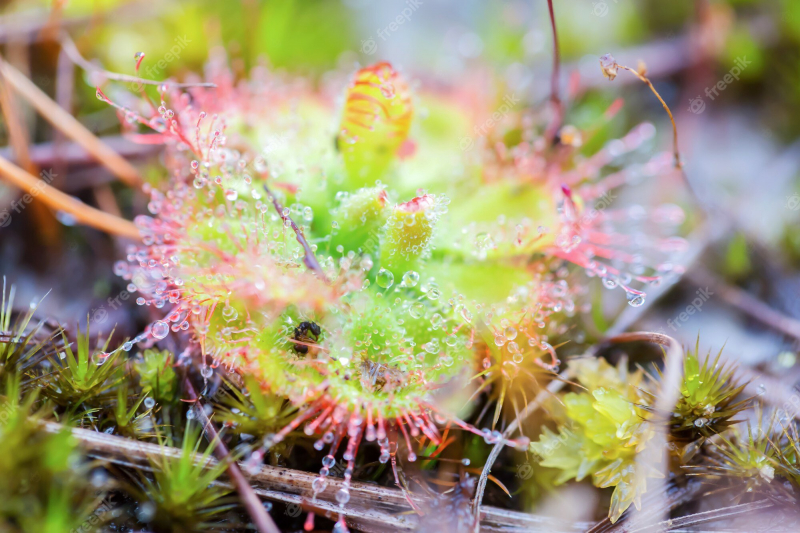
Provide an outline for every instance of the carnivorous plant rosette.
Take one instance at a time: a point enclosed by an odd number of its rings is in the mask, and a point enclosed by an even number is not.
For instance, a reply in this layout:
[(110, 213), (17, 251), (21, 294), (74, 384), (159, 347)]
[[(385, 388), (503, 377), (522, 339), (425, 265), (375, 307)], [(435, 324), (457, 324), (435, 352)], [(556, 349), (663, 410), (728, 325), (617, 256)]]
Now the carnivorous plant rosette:
[[(464, 385), (477, 375), (476, 392), (500, 389), (500, 405), (508, 385), (528, 362), (551, 373), (560, 365), (549, 337), (558, 331), (560, 317), (574, 315), (580, 290), (568, 286), (565, 259), (602, 278), (607, 287), (623, 286), (632, 305), (640, 305), (644, 293), (629, 286), (632, 280), (647, 283), (661, 279), (645, 261), (649, 247), (668, 254), (667, 241), (614, 232), (622, 221), (655, 219), (658, 224), (680, 219), (679, 209), (670, 206), (646, 216), (639, 211), (590, 210), (589, 204), (610, 188), (624, 183), (633, 169), (621, 169), (593, 182), (615, 157), (637, 148), (653, 131), (644, 125), (587, 159), (575, 152), (580, 133), (565, 127), (552, 148), (523, 110), (509, 110), (510, 123), (497, 125), (474, 150), (463, 150), (460, 141), (474, 126), (474, 114), (457, 99), (422, 88), (417, 94), (391, 65), (382, 62), (358, 71), (345, 91), (340, 111), (328, 88), (313, 90), (304, 82), (257, 69), (248, 83), (234, 85), (226, 69), (214, 62), (209, 69), (216, 89), (160, 87), (161, 105), (134, 109), (115, 104), (98, 89), (98, 97), (119, 109), (129, 124), (141, 123), (155, 130), (153, 140), (167, 143), (168, 180), (146, 186), (153, 215), (136, 218), (145, 246), (133, 246), (115, 269), (140, 293), (137, 303), (166, 309), (163, 316), (132, 342), (186, 330), (203, 354), (202, 374), (209, 378), (218, 364), (256, 377), (266, 388), (300, 406), (295, 421), (263, 442), (267, 448), (298, 428), (317, 437), (315, 448), (329, 450), (313, 491), (323, 491), (335, 455), (344, 441), (345, 478), (348, 485), (361, 440), (379, 442), (382, 462), (393, 460), (404, 442), (409, 461), (416, 459), (414, 439), (439, 443), (439, 426), (447, 422), (498, 443), (500, 432), (476, 428), (461, 421)], [(637, 170), (638, 175), (657, 174), (667, 167), (657, 158)], [(341, 505), (349, 500), (347, 485), (336, 496)], [(528, 439), (507, 440), (507, 444), (525, 447)]]

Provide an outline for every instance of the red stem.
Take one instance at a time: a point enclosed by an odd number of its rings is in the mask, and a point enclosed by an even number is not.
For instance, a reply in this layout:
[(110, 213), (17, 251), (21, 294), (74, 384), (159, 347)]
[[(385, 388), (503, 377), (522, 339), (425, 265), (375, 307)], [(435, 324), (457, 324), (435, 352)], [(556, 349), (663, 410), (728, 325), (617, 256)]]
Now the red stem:
[(238, 465), (231, 457), (229, 451), (220, 438), (214, 426), (206, 414), (203, 406), (189, 378), (185, 377), (185, 387), (190, 400), (194, 402), (195, 413), (203, 428), (210, 443), (215, 444), (214, 453), (218, 460), (227, 465), (227, 471), (245, 507), (257, 530), (262, 533), (280, 533), (280, 531), (245, 478)]
[(315, 256), (301, 229), (300, 229), (289, 215), (284, 215), (283, 207), (265, 183), (263, 186), (271, 201), (276, 211), (283, 221), (288, 221), (295, 234), (297, 240), (301, 245), (305, 251), (304, 260), (306, 267), (315, 272), (320, 279), (326, 283), (330, 283)]
[(545, 137), (548, 141), (552, 141), (562, 122), (564, 112), (562, 103), (559, 97), (560, 59), (560, 55), (556, 25), (553, 4), (552, 0), (548, 0), (548, 7), (551, 25), (553, 40), (553, 67), (551, 75), (551, 89), (550, 100), (553, 106), (554, 112), (554, 116), (547, 128), (545, 133)]

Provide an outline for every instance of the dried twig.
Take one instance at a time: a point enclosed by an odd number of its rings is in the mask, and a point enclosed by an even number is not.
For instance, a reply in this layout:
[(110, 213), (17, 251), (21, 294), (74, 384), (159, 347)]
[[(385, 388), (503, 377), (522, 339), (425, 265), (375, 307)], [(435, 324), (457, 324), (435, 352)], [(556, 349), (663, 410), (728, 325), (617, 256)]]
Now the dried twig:
[(47, 205), (53, 209), (63, 211), (75, 217), (78, 222), (109, 233), (137, 240), (141, 239), (138, 230), (133, 223), (110, 214), (96, 209), (58, 190), (0, 156), (0, 173), (6, 180)]
[(18, 115), (18, 108), (13, 95), (8, 84), (4, 83), (0, 75), (0, 105), (8, 133), (10, 145), (20, 166), (26, 170), (29, 174), (38, 174), (39, 170), (32, 160), (28, 148), (29, 134), (25, 125)]
[(262, 533), (281, 533), (252, 489), (236, 462), (231, 458), (230, 453), (226, 446), (221, 440), (214, 426), (206, 414), (203, 406), (189, 378), (185, 377), (184, 385), (190, 400), (194, 402), (194, 410), (201, 424), (210, 444), (214, 446), (214, 454), (219, 460), (227, 465), (227, 471), (240, 497), (242, 502), (258, 531)]
[(745, 514), (774, 507), (775, 503), (768, 500), (761, 500), (759, 501), (731, 506), (704, 512), (697, 513), (673, 519), (666, 520), (646, 527), (626, 530), (626, 532), (637, 533), (648, 531), (669, 531), (699, 524), (718, 520), (729, 519)]
[[(405, 514), (409, 508), (404, 495), (399, 490), (374, 484), (352, 481), (350, 487), (351, 499), (343, 508), (335, 501), (335, 494), (343, 485), (343, 479), (330, 478), (324, 491), (318, 494), (314, 505), (320, 508), (332, 510), (335, 514), (342, 513), (360, 529), (366, 531), (410, 531), (418, 528), (414, 514)], [(130, 468), (143, 469), (151, 468), (148, 457), (157, 456), (170, 458), (182, 456), (182, 450), (74, 427), (71, 432), (92, 457)], [(301, 495), (308, 492), (317, 474), (266, 465), (262, 465), (258, 472), (242, 471), (243, 476), (248, 479), (257, 495), (267, 499), (299, 504), (310, 505)], [(568, 524), (554, 519), (492, 507), (483, 507), (483, 524), (486, 531), (507, 531), (515, 529), (530, 532), (566, 531), (570, 533), (584, 531), (592, 524), (582, 523)], [(63, 431), (63, 425), (49, 421), (44, 427), (51, 432)], [(218, 463), (216, 459), (207, 458), (209, 468)], [(421, 498), (411, 495), (415, 500), (421, 502)]]
[[(10, 87), (0, 78), (0, 105), (8, 133), (11, 147), (17, 159), (24, 170), (34, 176), (39, 174), (39, 167), (32, 161), (29, 148), (30, 136), (24, 121), (20, 116), (18, 104)], [(47, 244), (53, 245), (60, 239), (60, 227), (52, 213), (42, 204), (34, 203), (31, 207), (33, 215), (37, 220), (37, 228), (40, 232), (43, 239)]]
[(76, 119), (56, 103), (25, 76), (6, 62), (0, 57), (0, 76), (35, 108), (44, 118), (70, 138), (79, 144), (124, 182), (131, 186), (138, 187), (142, 181), (136, 168), (102, 142)]
[[(612, 344), (640, 341), (651, 342), (669, 347), (667, 358), (667, 367), (665, 371), (664, 381), (667, 385), (665, 389), (675, 389), (660, 396), (656, 408), (657, 414), (663, 411), (670, 412), (677, 399), (677, 387), (670, 387), (669, 384), (680, 378), (682, 372), (683, 356), (683, 351), (678, 343), (670, 337), (658, 333), (642, 332), (636, 332), (614, 336), (595, 346), (591, 353), (596, 354), (602, 347)], [(554, 394), (562, 388), (571, 377), (569, 367), (564, 371), (544, 390), (530, 403), (516, 419), (511, 422), (500, 440), (491, 451), (480, 477), (476, 489), (476, 494), (473, 504), (473, 512), (477, 520), (480, 515), (480, 506), (490, 470), (503, 448), (504, 442), (531, 413), (537, 410), (547, 396)], [(663, 446), (659, 447), (663, 452), (666, 448), (666, 438), (664, 438)], [(475, 531), (480, 530), (478, 521)], [(662, 460), (663, 465), (668, 464)]]
[[(55, 102), (68, 113), (72, 113), (72, 104), (74, 92), (75, 65), (71, 62), (63, 49), (59, 51), (56, 70)], [(53, 184), (63, 190), (63, 185), (67, 181), (59, 177), (66, 175), (67, 169), (67, 163), (64, 158), (65, 146), (67, 142), (66, 136), (60, 131), (56, 130), (53, 137), (55, 171), (58, 181)]]
[[(60, 161), (72, 165), (94, 164), (96, 161), (89, 152), (79, 144), (72, 142), (68, 142), (59, 147), (56, 142), (45, 142), (29, 145), (30, 160), (39, 167), (50, 167)], [(156, 154), (163, 149), (163, 145), (147, 144), (138, 144), (123, 136), (102, 136), (99, 140), (126, 159), (136, 159)], [(0, 155), (18, 164), (22, 163), (11, 148), (3, 146), (0, 150)], [(73, 188), (71, 182), (66, 182), (61, 190), (69, 190)]]
[[(649, 490), (664, 490), (669, 474), (668, 440), (669, 434), (668, 425), (674, 408), (680, 396), (680, 384), (682, 380), (685, 353), (679, 343), (671, 337), (659, 333), (645, 332), (633, 332), (618, 335), (607, 340), (606, 344), (617, 344), (641, 341), (655, 343), (667, 348), (665, 364), (660, 390), (655, 402), (653, 416), (650, 421), (654, 428), (654, 434), (647, 447), (636, 456), (636, 466), (637, 486), (643, 486), (646, 482)], [(632, 523), (634, 527), (643, 527), (649, 525), (661, 518), (657, 513), (633, 513)], [(662, 478), (645, 482), (647, 471), (653, 469), (656, 463), (660, 465)]]

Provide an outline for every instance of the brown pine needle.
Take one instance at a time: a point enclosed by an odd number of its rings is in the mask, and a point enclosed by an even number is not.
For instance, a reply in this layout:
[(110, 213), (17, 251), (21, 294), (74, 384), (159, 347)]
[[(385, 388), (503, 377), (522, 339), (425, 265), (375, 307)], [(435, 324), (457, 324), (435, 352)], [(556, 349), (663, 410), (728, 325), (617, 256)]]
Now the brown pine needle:
[(53, 209), (65, 212), (73, 216), (78, 222), (112, 234), (126, 237), (139, 241), (140, 237), (138, 230), (135, 225), (131, 222), (91, 207), (76, 199), (58, 190), (0, 156), (0, 176), (8, 182), (16, 186)]
[(50, 123), (82, 147), (121, 180), (132, 187), (137, 187), (141, 185), (142, 181), (138, 171), (132, 165), (101, 141), (75, 118), (62, 108), (25, 76), (0, 57), (0, 75), (7, 84), (15, 89), (18, 94), (24, 98)]
[(28, 147), (29, 134), (25, 125), (19, 118), (18, 113), (18, 108), (15, 101), (14, 96), (7, 84), (5, 84), (0, 76), (0, 109), (5, 119), (6, 127), (8, 131), (9, 143), (17, 160), (26, 171), (32, 174), (37, 174), (39, 170), (31, 159)]
[[(0, 109), (4, 118), (9, 138), (9, 143), (18, 162), (24, 170), (33, 175), (39, 174), (39, 168), (31, 159), (29, 147), (30, 136), (24, 122), (20, 119), (18, 106), (15, 96), (8, 84), (2, 82), (2, 78), (0, 76)], [(31, 207), (33, 214), (37, 221), (37, 227), (44, 242), (52, 246), (60, 239), (60, 229), (57, 221), (53, 215), (43, 204), (35, 202)]]

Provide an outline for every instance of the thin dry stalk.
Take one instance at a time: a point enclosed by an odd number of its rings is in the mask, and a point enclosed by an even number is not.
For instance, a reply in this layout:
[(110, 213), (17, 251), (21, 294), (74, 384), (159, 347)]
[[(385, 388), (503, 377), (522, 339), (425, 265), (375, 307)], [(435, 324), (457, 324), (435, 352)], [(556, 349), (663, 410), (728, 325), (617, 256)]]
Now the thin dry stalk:
[[(671, 512), (680, 506), (695, 499), (704, 489), (703, 483), (697, 479), (689, 479), (684, 486), (671, 485), (663, 492), (648, 491), (642, 498), (642, 513), (660, 515)], [(607, 516), (585, 532), (588, 533), (631, 533), (632, 523), (624, 519), (619, 520), (613, 524)]]
[(58, 190), (0, 156), (0, 175), (9, 182), (55, 210), (64, 212), (73, 216), (78, 222), (112, 234), (136, 240), (140, 240), (139, 232), (135, 225), (131, 222), (94, 208)]
[(2, 77), (0, 75), (0, 108), (2, 112), (8, 132), (9, 142), (14, 152), (15, 156), (21, 167), (31, 174), (38, 174), (39, 170), (32, 161), (30, 155), (28, 145), (29, 134), (23, 121), (21, 121), (17, 113), (18, 109), (14, 100), (14, 96), (7, 83), (3, 83)]
[(669, 116), (673, 130), (673, 144), (674, 166), (678, 169), (682, 169), (682, 163), (680, 157), (678, 143), (678, 133), (676, 124), (672, 113), (669, 107), (655, 88), (650, 80), (645, 76), (643, 67), (641, 68), (642, 72), (623, 65), (617, 64), (619, 68), (626, 70), (632, 73), (649, 87), (658, 99)]
[[(29, 145), (29, 152), (32, 162), (39, 167), (53, 167), (60, 163), (67, 165), (94, 165), (96, 160), (79, 144), (72, 142), (65, 142), (62, 146), (58, 146), (56, 142), (45, 142)], [(101, 141), (126, 159), (142, 159), (158, 153), (162, 149), (162, 145), (144, 144), (137, 144), (122, 136), (115, 135), (100, 137)], [(20, 162), (14, 159), (16, 155), (13, 150), (4, 146), (0, 151), (0, 155), (19, 164)], [(73, 183), (69, 181), (64, 183), (60, 190), (69, 190), (73, 188)]]
[(133, 187), (141, 186), (142, 181), (138, 171), (132, 165), (101, 141), (76, 119), (56, 103), (25, 76), (0, 57), (0, 75), (17, 93), (28, 101), (47, 121), (85, 149), (122, 181)]
[[(654, 415), (650, 422), (654, 429), (654, 434), (648, 446), (636, 456), (636, 466), (637, 486), (647, 485), (649, 490), (665, 490), (669, 473), (669, 463), (668, 448), (669, 432), (668, 425), (674, 408), (680, 397), (680, 386), (682, 379), (685, 353), (679, 343), (673, 338), (663, 334), (646, 332), (635, 332), (619, 335), (608, 340), (609, 343), (616, 344), (628, 342), (643, 341), (655, 343), (667, 348), (664, 371), (659, 393), (654, 406)], [(669, 513), (634, 513), (632, 519), (632, 527), (646, 527), (658, 521)], [(655, 464), (659, 465), (661, 477), (654, 480), (645, 481), (649, 471), (655, 470)]]
[[(0, 105), (8, 132), (10, 144), (17, 159), (25, 170), (32, 175), (39, 175), (39, 168), (32, 160), (29, 148), (29, 142), (30, 136), (24, 121), (19, 114), (19, 108), (13, 93), (7, 84), (2, 81), (0, 76)], [(60, 229), (54, 216), (45, 206), (39, 203), (34, 203), (31, 207), (33, 215), (37, 220), (37, 227), (44, 242), (53, 245), (60, 239)]]
[[(684, 352), (678, 343), (670, 337), (659, 333), (641, 332), (635, 332), (614, 336), (597, 345), (592, 352), (596, 354), (603, 346), (637, 341), (652, 342), (669, 348), (667, 355), (667, 362), (664, 374), (664, 394), (660, 395), (655, 408), (657, 414), (662, 413), (658, 418), (663, 418), (665, 413), (670, 413), (678, 398), (678, 386), (682, 373)], [(517, 428), (530, 414), (538, 409), (547, 397), (556, 393), (572, 378), (568, 367), (522, 411), (519, 417), (511, 422), (503, 435), (503, 439), (495, 445), (489, 456), (479, 479), (473, 504), (473, 511), (476, 519), (480, 517), (480, 506), (485, 489), (489, 472), (504, 446), (504, 439), (511, 435)], [(667, 437), (662, 435), (662, 442), (653, 451), (666, 455)], [(668, 469), (668, 461), (661, 459), (662, 469)], [(652, 516), (648, 515), (648, 519), (655, 520), (661, 517), (656, 514)], [(475, 531), (479, 531), (479, 522), (476, 522)], [(658, 485), (650, 489), (659, 490)], [(667, 473), (663, 472), (665, 480)], [(645, 471), (639, 467), (638, 471)], [(642, 462), (647, 458), (642, 457)], [(661, 490), (667, 490), (664, 486)]]
[[(59, 50), (56, 71), (56, 77), (55, 100), (60, 107), (72, 114), (74, 89), (75, 67), (63, 50)], [(67, 163), (64, 158), (66, 139), (65, 135), (60, 131), (56, 130), (54, 133), (54, 145), (57, 182), (53, 184), (63, 190), (63, 179), (59, 179), (59, 176), (66, 175), (67, 167)]]
[(775, 506), (774, 502), (767, 500), (761, 500), (754, 502), (730, 506), (710, 511), (702, 512), (660, 522), (647, 527), (627, 530), (631, 533), (654, 532), (667, 531), (719, 520), (729, 520), (739, 516), (749, 514), (755, 511), (769, 509)]
[(570, 369), (566, 369), (543, 390), (528, 404), (525, 407), (518, 417), (511, 421), (509, 425), (504, 432), (500, 441), (496, 443), (489, 455), (479, 478), (476, 488), (475, 496), (473, 502), (473, 509), (475, 528), (476, 532), (480, 530), (480, 523), (481, 505), (490, 472), (493, 465), (505, 445), (505, 441), (529, 415), (538, 410), (542, 403), (550, 396), (561, 390), (571, 377)]
[(214, 426), (206, 414), (204, 408), (188, 376), (184, 384), (190, 400), (194, 401), (194, 410), (202, 426), (210, 445), (214, 446), (214, 454), (218, 460), (226, 464), (228, 474), (232, 480), (244, 506), (258, 531), (262, 533), (280, 533), (280, 531), (254, 492), (237, 464), (232, 458), (226, 446), (221, 440)]

